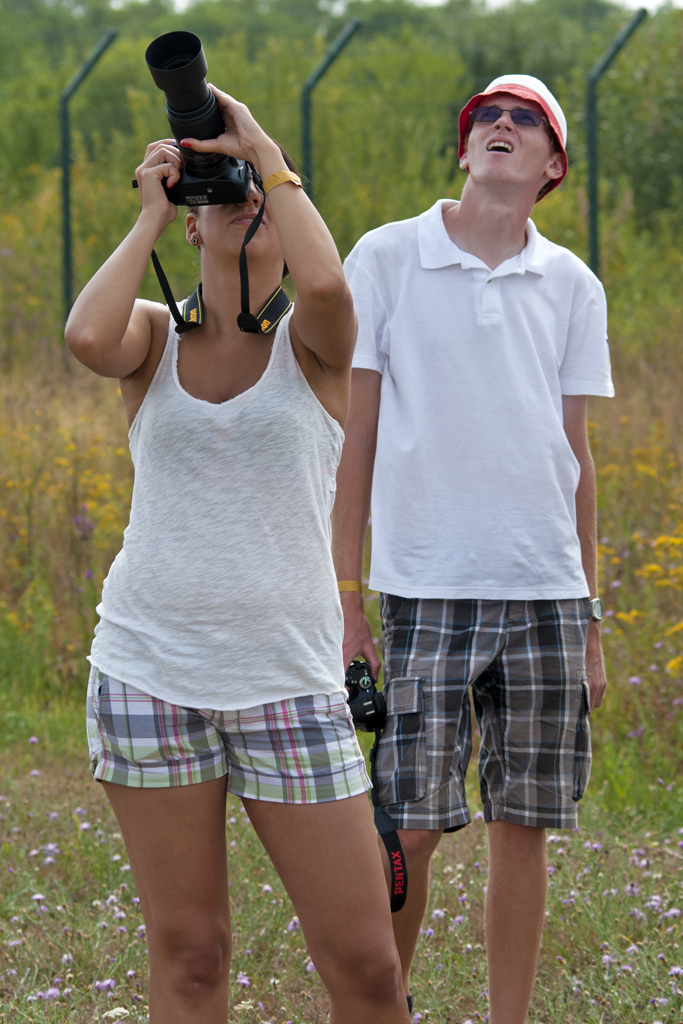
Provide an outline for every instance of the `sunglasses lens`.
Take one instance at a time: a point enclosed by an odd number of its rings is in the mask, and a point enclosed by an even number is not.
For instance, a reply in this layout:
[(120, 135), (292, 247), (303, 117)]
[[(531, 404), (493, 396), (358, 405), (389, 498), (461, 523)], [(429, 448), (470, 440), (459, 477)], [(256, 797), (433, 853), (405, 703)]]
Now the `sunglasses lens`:
[(476, 122), (495, 122), (500, 116), (502, 112), (500, 107), (495, 106), (477, 106), (471, 113), (471, 119)]
[(521, 125), (525, 125), (537, 127), (541, 124), (542, 118), (542, 113), (530, 109), (518, 108), (511, 111), (511, 116), (514, 123)]

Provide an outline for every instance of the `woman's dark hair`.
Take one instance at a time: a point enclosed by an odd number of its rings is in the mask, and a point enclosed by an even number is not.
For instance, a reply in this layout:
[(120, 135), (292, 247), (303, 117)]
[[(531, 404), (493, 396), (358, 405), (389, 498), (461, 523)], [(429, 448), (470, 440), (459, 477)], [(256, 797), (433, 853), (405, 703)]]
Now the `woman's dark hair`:
[[(282, 145), (277, 140), (273, 139), (280, 150), (284, 161), (289, 170), (295, 173), (298, 173), (297, 168), (291, 157)], [(187, 212), (197, 214), (200, 208), (200, 207), (192, 205), (187, 205)], [(289, 272), (286, 263), (283, 266), (283, 272), (282, 277), (283, 279), (288, 276)]]

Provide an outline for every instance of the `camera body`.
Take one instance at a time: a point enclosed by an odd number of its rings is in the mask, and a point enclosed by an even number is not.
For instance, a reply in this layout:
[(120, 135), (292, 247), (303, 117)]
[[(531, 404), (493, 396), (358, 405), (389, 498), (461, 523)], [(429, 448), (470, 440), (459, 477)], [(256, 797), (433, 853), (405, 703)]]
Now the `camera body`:
[[(193, 174), (185, 162), (178, 182), (166, 190), (169, 201), (178, 206), (187, 205), (191, 206), (214, 205), (245, 202), (249, 192), (252, 175), (248, 164), (243, 161), (235, 161), (221, 169), (217, 175), (209, 179)], [(180, 147), (184, 161), (185, 147)]]
[(386, 703), (383, 693), (377, 690), (367, 662), (353, 660), (350, 665), (346, 674), (345, 684), (349, 690), (347, 699), (352, 715), (356, 729), (361, 731), (370, 732), (383, 728), (386, 721)]
[(215, 98), (205, 80), (208, 68), (200, 38), (191, 32), (177, 31), (164, 34), (153, 41), (146, 50), (145, 59), (155, 84), (166, 95), (166, 114), (184, 164), (179, 182), (167, 190), (168, 199), (176, 205), (214, 205), (245, 202), (248, 198), (252, 177), (251, 169), (246, 162), (220, 153), (198, 153), (180, 144), (183, 137), (203, 140), (216, 139), (226, 130), (223, 116)]

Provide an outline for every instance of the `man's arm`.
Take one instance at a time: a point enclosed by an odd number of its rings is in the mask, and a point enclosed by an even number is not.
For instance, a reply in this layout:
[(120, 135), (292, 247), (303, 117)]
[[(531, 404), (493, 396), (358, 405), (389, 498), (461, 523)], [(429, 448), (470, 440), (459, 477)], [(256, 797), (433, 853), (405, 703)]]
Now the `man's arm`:
[[(597, 562), (597, 493), (595, 468), (589, 446), (587, 427), (587, 396), (563, 396), (563, 414), (564, 428), (572, 450), (580, 465), (580, 479), (576, 495), (577, 532), (580, 540), (583, 566), (589, 588), (589, 596), (595, 599), (598, 595)], [(592, 709), (601, 706), (606, 686), (606, 679), (600, 632), (600, 623), (591, 621), (589, 625), (586, 655), (587, 673)]]
[[(380, 398), (381, 375), (374, 370), (354, 369), (352, 375), (350, 409), (346, 427), (342, 457), (337, 475), (337, 490), (332, 515), (332, 549), (337, 578), (341, 580), (360, 580), (362, 576), (363, 548), (369, 516)], [(376, 677), (380, 664), (372, 639), (364, 608), (363, 595), (355, 592), (341, 593), (344, 622), (343, 656), (346, 669), (354, 656), (361, 654), (370, 664), (372, 673)]]

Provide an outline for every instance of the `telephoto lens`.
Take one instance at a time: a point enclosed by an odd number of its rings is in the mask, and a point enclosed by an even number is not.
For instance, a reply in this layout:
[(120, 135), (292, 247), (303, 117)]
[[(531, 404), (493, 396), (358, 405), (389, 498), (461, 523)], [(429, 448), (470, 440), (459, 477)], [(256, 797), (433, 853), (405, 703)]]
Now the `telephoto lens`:
[(245, 202), (248, 196), (251, 178), (250, 169), (245, 162), (221, 153), (198, 153), (180, 144), (183, 138), (206, 140), (218, 138), (225, 130), (222, 113), (213, 94), (206, 84), (207, 64), (201, 41), (194, 33), (178, 31), (164, 34), (153, 41), (146, 50), (145, 58), (155, 84), (165, 93), (167, 117), (184, 163), (180, 181), (167, 191), (169, 199), (177, 205), (210, 205)]

